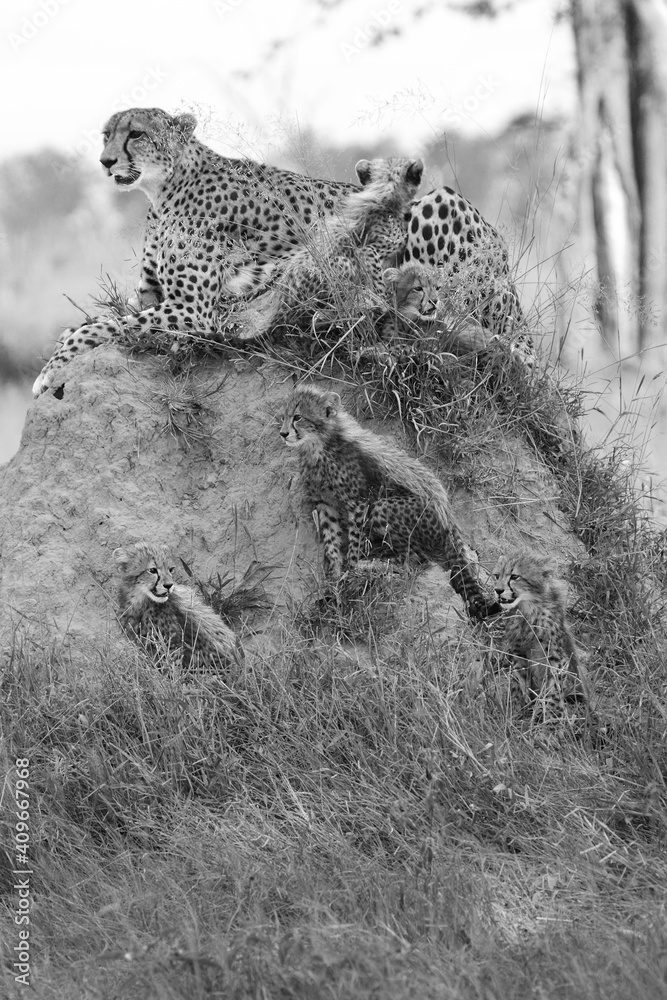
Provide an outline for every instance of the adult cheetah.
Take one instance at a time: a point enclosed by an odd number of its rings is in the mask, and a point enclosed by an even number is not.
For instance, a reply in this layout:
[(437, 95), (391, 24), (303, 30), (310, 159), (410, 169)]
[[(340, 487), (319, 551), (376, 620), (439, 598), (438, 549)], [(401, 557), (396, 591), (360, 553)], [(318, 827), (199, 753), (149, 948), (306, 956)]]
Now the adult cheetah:
[[(224, 158), (194, 138), (196, 119), (188, 114), (173, 116), (160, 109), (130, 109), (114, 114), (104, 127), (101, 163), (119, 190), (141, 189), (150, 201), (138, 292), (129, 314), (119, 318), (107, 316), (63, 332), (53, 354), (33, 385), (36, 397), (58, 381), (62, 368), (76, 355), (110, 339), (130, 342), (149, 334), (172, 341), (174, 335), (210, 337), (224, 335), (224, 319), (231, 299), (261, 290), (280, 263), (304, 243), (305, 234), (319, 218), (335, 213), (349, 193), (359, 190), (354, 185), (311, 178), (248, 160)], [(466, 201), (446, 188), (419, 199), (406, 209), (407, 244), (401, 236), (405, 256), (461, 273), (464, 260), (468, 269), (473, 265), (479, 287), (477, 298), (482, 322), (500, 324), (505, 313), (518, 315), (518, 300), (505, 287), (509, 281), (507, 255), (497, 234)], [(443, 191), (447, 192), (449, 221), (433, 222), (432, 217), (445, 209)], [(499, 249), (490, 263), (489, 246)], [(465, 210), (450, 204), (453, 197)]]
[(298, 451), (303, 488), (323, 540), (325, 573), (336, 582), (356, 566), (360, 558), (378, 556), (386, 558), (415, 556), (420, 562), (434, 561), (450, 572), (451, 585), (463, 599), (470, 615), (481, 618), (499, 610), (493, 594), (481, 584), (474, 555), (463, 539), (442, 483), (427, 467), (386, 440), (365, 429), (343, 410), (339, 394), (304, 385), (295, 389), (286, 407), (280, 433), (286, 445)]
[(310, 178), (248, 160), (224, 158), (194, 138), (196, 119), (190, 114), (172, 116), (161, 109), (132, 109), (114, 114), (103, 128), (104, 149), (99, 161), (120, 190), (143, 190), (150, 202), (135, 313), (118, 320), (106, 317), (65, 332), (32, 388), (36, 396), (48, 389), (70, 358), (109, 339), (122, 339), (152, 332), (209, 336), (218, 329), (221, 300), (260, 288), (278, 261), (300, 244), (308, 227), (322, 215), (330, 214), (353, 185)]

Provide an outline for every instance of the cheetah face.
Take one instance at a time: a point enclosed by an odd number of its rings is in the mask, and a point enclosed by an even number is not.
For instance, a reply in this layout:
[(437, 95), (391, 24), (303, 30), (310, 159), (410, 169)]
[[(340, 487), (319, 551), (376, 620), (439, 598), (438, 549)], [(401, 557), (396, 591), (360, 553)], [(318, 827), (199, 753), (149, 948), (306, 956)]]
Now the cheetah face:
[(337, 415), (341, 405), (340, 396), (334, 392), (323, 392), (313, 387), (303, 386), (295, 390), (288, 402), (279, 433), (288, 447), (300, 448), (321, 440), (326, 435)]
[(161, 604), (167, 601), (174, 585), (173, 575), (174, 567), (167, 567), (152, 561), (138, 579), (138, 584), (145, 595), (155, 603)]
[(521, 603), (529, 603), (542, 602), (552, 596), (554, 586), (553, 575), (555, 567), (552, 561), (546, 557), (538, 557), (529, 553), (521, 553), (500, 557), (493, 571), (495, 589), (499, 602), (505, 611), (516, 607)]
[(427, 323), (435, 321), (438, 308), (438, 275), (434, 268), (418, 264), (406, 264), (399, 268), (389, 268), (385, 270), (383, 277), (389, 296), (397, 315), (403, 320), (413, 323)]
[(174, 586), (174, 575), (175, 569), (166, 548), (152, 546), (146, 543), (140, 542), (125, 549), (121, 547), (115, 550), (113, 554), (126, 587), (140, 603), (143, 597), (156, 604), (164, 604), (169, 598)]
[(144, 189), (147, 193), (161, 187), (172, 175), (175, 165), (179, 161), (196, 125), (196, 120), (190, 115), (172, 116), (158, 109), (132, 109), (112, 116), (103, 128), (102, 134), (104, 145), (100, 161), (107, 173), (118, 187), (125, 190), (136, 187)]

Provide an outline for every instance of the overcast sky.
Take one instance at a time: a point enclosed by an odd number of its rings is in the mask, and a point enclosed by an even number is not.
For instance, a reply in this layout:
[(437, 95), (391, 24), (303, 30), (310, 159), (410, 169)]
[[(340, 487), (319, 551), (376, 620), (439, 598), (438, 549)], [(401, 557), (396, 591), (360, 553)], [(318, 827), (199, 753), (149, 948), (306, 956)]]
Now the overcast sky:
[[(572, 114), (575, 98), (571, 29), (566, 21), (554, 27), (554, 14), (565, 5), (557, 0), (520, 0), (513, 11), (489, 22), (448, 11), (445, 5), (415, 21), (418, 0), (344, 0), (338, 7), (324, 12), (314, 0), (3, 0), (0, 9), (0, 83), (3, 109), (2, 156), (50, 145), (96, 159), (99, 127), (111, 112), (122, 107), (145, 106), (195, 110), (210, 125), (202, 132), (217, 149), (271, 159), (271, 150), (285, 146), (286, 133), (310, 126), (322, 137), (338, 142), (372, 142), (389, 133), (398, 151), (418, 152), (419, 143), (445, 131), (494, 134), (518, 113)], [(378, 25), (401, 32), (375, 47), (372, 41)]]

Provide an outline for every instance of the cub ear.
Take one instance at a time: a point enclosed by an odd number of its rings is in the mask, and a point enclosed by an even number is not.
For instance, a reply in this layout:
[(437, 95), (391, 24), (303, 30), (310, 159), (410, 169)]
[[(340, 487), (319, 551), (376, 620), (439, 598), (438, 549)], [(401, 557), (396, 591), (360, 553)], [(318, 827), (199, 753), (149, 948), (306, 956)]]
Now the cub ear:
[(389, 267), (384, 270), (382, 275), (385, 286), (389, 288), (397, 283), (399, 274), (399, 269), (395, 267)]
[(336, 416), (340, 409), (342, 404), (341, 398), (339, 394), (333, 391), (326, 393), (324, 400), (325, 414), (327, 418)]
[(131, 560), (131, 557), (125, 549), (121, 547), (117, 547), (112, 554), (119, 568), (126, 567)]
[(362, 186), (366, 186), (369, 182), (371, 178), (371, 163), (366, 159), (360, 159), (355, 166), (355, 170), (360, 183)]
[(406, 182), (412, 186), (418, 187), (421, 182), (424, 168), (423, 160), (417, 159), (410, 164), (406, 172)]
[(193, 134), (197, 125), (197, 120), (193, 114), (185, 113), (174, 117), (173, 121), (176, 131), (183, 142), (187, 142)]
[(545, 576), (553, 576), (557, 575), (558, 569), (558, 565), (555, 558), (549, 556), (543, 557), (542, 568)]

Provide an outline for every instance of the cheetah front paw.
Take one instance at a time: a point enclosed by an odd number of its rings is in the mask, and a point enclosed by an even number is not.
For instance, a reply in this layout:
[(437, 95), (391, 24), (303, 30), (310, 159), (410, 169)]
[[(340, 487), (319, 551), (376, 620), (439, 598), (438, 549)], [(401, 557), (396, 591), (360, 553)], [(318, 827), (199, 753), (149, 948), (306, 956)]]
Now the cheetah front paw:
[(32, 390), (33, 397), (37, 398), (52, 387), (57, 375), (58, 370), (55, 366), (46, 365), (42, 370), (33, 383)]

